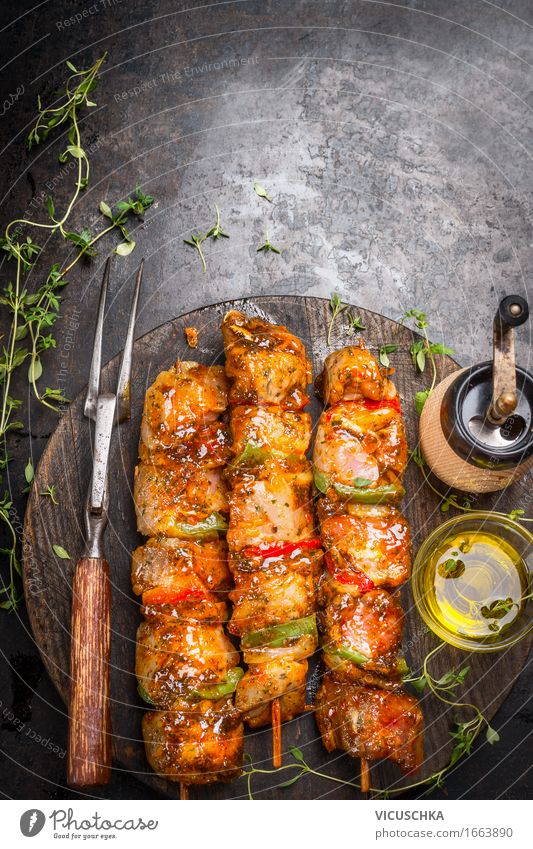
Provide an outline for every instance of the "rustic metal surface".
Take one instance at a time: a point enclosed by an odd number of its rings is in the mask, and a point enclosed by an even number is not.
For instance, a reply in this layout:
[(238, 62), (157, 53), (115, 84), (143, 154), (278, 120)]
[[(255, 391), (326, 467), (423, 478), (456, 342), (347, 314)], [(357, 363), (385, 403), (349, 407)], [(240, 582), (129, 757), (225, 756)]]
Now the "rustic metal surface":
[[(138, 331), (142, 333), (185, 311), (224, 299), (269, 293), (328, 296), (336, 288), (344, 299), (394, 318), (409, 306), (424, 309), (432, 318), (432, 338), (453, 346), (462, 365), (490, 359), (490, 325), (499, 297), (512, 291), (526, 296), (532, 266), (531, 183), (531, 40), (533, 9), (529, 1), (391, 0), (229, 0), (207, 4), (194, 0), (22, 1), (0, 9), (5, 69), (0, 84), (2, 151), (2, 218), (6, 222), (21, 212), (44, 218), (45, 197), (51, 193), (61, 209), (68, 195), (68, 176), (57, 163), (60, 140), (28, 156), (23, 147), (39, 91), (49, 98), (63, 78), (62, 62), (69, 57), (83, 65), (109, 50), (96, 108), (85, 126), (91, 151), (91, 185), (74, 213), (73, 227), (96, 226), (98, 202), (126, 196), (138, 183), (158, 200), (134, 235), (139, 246), (129, 258), (117, 261), (111, 289), (104, 360), (118, 354), (139, 258), (147, 257)], [(37, 655), (24, 610), (18, 616), (1, 616), (2, 786), (15, 797), (69, 796), (64, 787), (65, 716), (63, 707)], [(531, 729), (530, 678), (523, 674), (497, 716), (503, 745), (478, 747), (467, 768), (454, 774), (447, 785), (450, 796), (532, 796), (527, 741)], [(74, 398), (88, 380), (92, 332), (107, 241), (99, 257), (77, 269), (65, 294), (56, 350), (45, 358), (45, 382)], [(12, 440), (9, 476), (19, 527), (24, 510), (23, 470), (30, 454), (36, 463), (58, 419), (32, 406), (23, 410), (26, 429)], [(193, 229), (210, 226), (215, 201), (231, 239), (208, 246), (208, 273), (182, 241)], [(134, 798), (152, 792), (123, 773), (101, 795)], [(530, 329), (521, 327), (517, 335), (518, 362), (530, 368)], [(272, 242), (284, 250), (281, 256), (256, 254), (267, 227)], [(275, 198), (272, 206), (256, 197), (250, 185), (259, 179)], [(17, 397), (28, 398), (24, 378), (14, 387)], [(49, 249), (42, 265), (60, 258)]]

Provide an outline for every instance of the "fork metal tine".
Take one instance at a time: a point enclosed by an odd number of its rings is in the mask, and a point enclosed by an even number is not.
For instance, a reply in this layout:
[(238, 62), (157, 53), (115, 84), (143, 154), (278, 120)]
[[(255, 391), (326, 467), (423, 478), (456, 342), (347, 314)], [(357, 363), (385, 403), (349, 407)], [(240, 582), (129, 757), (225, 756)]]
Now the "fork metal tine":
[(137, 274), (135, 288), (130, 311), (128, 329), (121, 361), (116, 392), (117, 400), (117, 421), (121, 422), (131, 417), (131, 378), (134, 336), (139, 295), (143, 277), (144, 259), (142, 259)]
[(84, 409), (84, 414), (88, 419), (96, 420), (97, 403), (99, 391), (102, 351), (103, 328), (107, 293), (110, 275), (111, 257), (107, 258), (100, 293), (92, 356), (87, 393)]

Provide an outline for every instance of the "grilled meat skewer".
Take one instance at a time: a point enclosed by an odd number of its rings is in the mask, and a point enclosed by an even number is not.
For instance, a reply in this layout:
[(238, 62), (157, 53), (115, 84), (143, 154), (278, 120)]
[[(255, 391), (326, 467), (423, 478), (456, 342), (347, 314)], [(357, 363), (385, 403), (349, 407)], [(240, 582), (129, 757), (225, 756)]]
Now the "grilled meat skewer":
[(230, 551), (229, 563), (235, 586), (230, 595), (235, 607), (229, 625), (230, 632), (241, 637), (241, 646), (248, 669), (236, 689), (236, 704), (252, 728), (273, 722), (276, 750), (279, 739), (276, 723), (290, 719), (304, 710), (307, 659), (317, 648), (316, 612), (316, 582), (320, 571), (321, 553), (310, 505), (312, 474), (306, 456), (311, 436), (311, 418), (303, 409), (308, 400), (307, 389), (311, 374), (303, 344), (284, 327), (231, 310), (225, 317), (223, 327), (227, 376), (230, 382), (229, 400), (233, 459), (226, 470), (229, 492), (230, 517), (227, 538)]
[(408, 523), (395, 506), (405, 493), (401, 481), (407, 460), (407, 443), (397, 390), (362, 343), (330, 354), (317, 384), (327, 406), (318, 425), (314, 453), (314, 483), (320, 495), (318, 514), (325, 555), (325, 568), (321, 576), (318, 599), (321, 610), (319, 617), (326, 671), (317, 698), (316, 719), (327, 751), (340, 748), (361, 759), (361, 789), (368, 789), (368, 759), (390, 758), (406, 772), (417, 770), (422, 760), (423, 717), (417, 700), (403, 691), (400, 684), (407, 668), (401, 650), (404, 616), (396, 588), (410, 576), (410, 537)]
[(156, 772), (183, 785), (226, 781), (240, 775), (243, 751), (243, 724), (232, 697), (243, 671), (238, 665), (240, 656), (222, 628), (227, 616), (226, 597), (232, 583), (227, 561), (227, 545), (221, 534), (227, 527), (228, 501), (223, 469), (229, 455), (228, 427), (219, 420), (227, 405), (227, 386), (223, 368), (182, 362), (159, 375), (146, 394), (134, 494), (139, 532), (151, 537), (132, 554), (132, 583), (134, 592), (142, 597), (142, 612), (146, 620), (138, 627), (136, 669), (140, 694), (154, 709), (143, 717), (143, 732), (148, 760)]

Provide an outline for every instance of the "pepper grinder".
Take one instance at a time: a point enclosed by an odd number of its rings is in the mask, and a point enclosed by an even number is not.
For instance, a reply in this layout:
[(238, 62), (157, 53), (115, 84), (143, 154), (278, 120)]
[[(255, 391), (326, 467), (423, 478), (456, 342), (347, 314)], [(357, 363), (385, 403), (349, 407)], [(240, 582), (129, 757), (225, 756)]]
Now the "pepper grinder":
[(520, 296), (512, 295), (501, 299), (493, 324), (493, 360), (460, 370), (445, 378), (430, 395), (425, 404), (420, 419), (420, 439), (422, 454), (431, 471), (448, 486), (467, 492), (490, 492), (503, 489), (528, 471), (533, 466), (533, 376), (515, 363), (514, 329), (527, 321), (529, 314), (528, 302)]

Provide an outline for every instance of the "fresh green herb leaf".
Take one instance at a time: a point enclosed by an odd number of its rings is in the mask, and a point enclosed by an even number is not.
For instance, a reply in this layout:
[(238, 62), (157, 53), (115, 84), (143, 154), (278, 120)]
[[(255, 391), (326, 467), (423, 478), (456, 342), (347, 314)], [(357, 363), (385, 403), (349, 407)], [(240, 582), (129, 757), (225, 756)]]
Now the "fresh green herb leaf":
[(99, 209), (102, 214), (111, 220), (113, 220), (113, 216), (112, 211), (108, 204), (104, 201), (101, 201), (99, 205)]
[(276, 247), (272, 245), (267, 237), (264, 243), (258, 248), (257, 247), (257, 252), (264, 252), (266, 253), (271, 252), (277, 254), (281, 254), (281, 250)]
[(254, 181), (253, 185), (253, 189), (256, 194), (261, 198), (265, 198), (268, 202), (272, 202), (272, 198), (269, 195), (264, 187), (258, 182)]
[(396, 344), (388, 343), (381, 346), (379, 352), (379, 360), (382, 366), (386, 367), (386, 368), (390, 366), (390, 360), (388, 355), (391, 353), (395, 353), (398, 349), (398, 347)]
[(53, 484), (55, 485), (47, 486), (45, 490), (40, 492), (40, 495), (43, 496), (49, 497), (54, 505), (58, 507), (58, 501), (56, 497), (57, 493), (57, 485)]
[(33, 465), (30, 458), (27, 464), (24, 471), (25, 479), (28, 484), (32, 484), (34, 477), (34, 470)]
[(204, 255), (201, 246), (206, 237), (205, 235), (197, 234), (192, 234), (189, 239), (183, 239), (184, 243), (195, 248), (200, 256), (203, 268), (204, 274), (207, 269)]
[(63, 546), (56, 544), (52, 544), (52, 548), (55, 554), (61, 559), (71, 559), (69, 554)]
[(486, 739), (489, 744), (493, 745), (500, 741), (500, 736), (498, 732), (489, 725), (487, 726), (486, 733)]
[(134, 240), (130, 240), (121, 243), (117, 245), (114, 252), (118, 255), (123, 256), (128, 256), (134, 249), (136, 244)]
[(361, 317), (354, 314), (350, 312), (348, 315), (348, 322), (349, 326), (348, 331), (351, 334), (359, 330), (363, 331), (366, 330), (366, 326), (363, 323)]
[(302, 777), (303, 773), (299, 773), (288, 779), (278, 785), (279, 788), (286, 788), (294, 784)]
[(493, 601), (488, 605), (481, 606), (480, 611), (482, 616), (487, 619), (502, 619), (511, 611), (515, 603), (511, 597), (504, 599), (498, 599)]
[(415, 408), (418, 415), (421, 414), (427, 400), (427, 399), (431, 393), (431, 389), (427, 389), (416, 392), (415, 397)]
[(460, 577), (464, 574), (466, 566), (464, 562), (460, 559), (448, 558), (443, 563), (438, 566), (438, 572), (441, 577), (446, 578), (455, 579)]
[(36, 355), (32, 357), (32, 359), (28, 371), (28, 381), (33, 384), (38, 381), (42, 374), (43, 369), (41, 361), (39, 357)]

